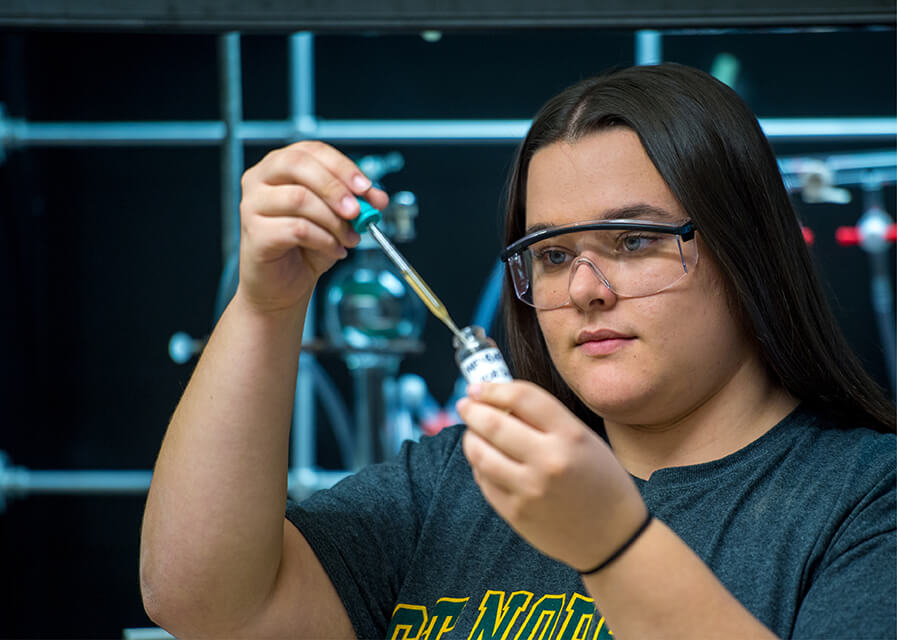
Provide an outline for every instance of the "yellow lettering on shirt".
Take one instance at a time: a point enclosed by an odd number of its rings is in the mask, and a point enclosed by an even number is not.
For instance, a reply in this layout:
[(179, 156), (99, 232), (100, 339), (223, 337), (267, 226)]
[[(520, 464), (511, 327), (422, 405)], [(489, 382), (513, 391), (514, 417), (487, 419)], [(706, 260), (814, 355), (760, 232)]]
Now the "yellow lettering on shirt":
[(521, 612), (527, 608), (533, 596), (531, 592), (519, 591), (512, 593), (505, 604), (505, 592), (501, 591), (488, 590), (479, 606), (479, 615), (467, 640), (506, 640), (510, 631)]
[(564, 605), (565, 595), (550, 595), (546, 594), (535, 603), (529, 611), (521, 629), (515, 636), (515, 640), (549, 640), (552, 636), (555, 627), (560, 616), (560, 612)]
[(446, 633), (453, 629), (460, 614), (469, 599), (469, 598), (446, 598), (439, 599), (431, 612), (430, 621), (422, 637), (422, 640), (438, 640)]
[(557, 640), (587, 640), (588, 636), (588, 631), (594, 616), (595, 610), (594, 600), (576, 593), (574, 593), (566, 609), (567, 614), (557, 636)]
[[(509, 594), (500, 590), (487, 590), (479, 604), (477, 616), (469, 632), (464, 627), (456, 628), (470, 597), (442, 597), (430, 608), (420, 605), (401, 603), (395, 607), (386, 635), (389, 640), (443, 640), (447, 633), (458, 631), (452, 636), (474, 640), (507, 640), (513, 636), (514, 640), (610, 640), (614, 633), (606, 626), (604, 617), (599, 617), (593, 599), (577, 593), (571, 594), (568, 602), (566, 594), (544, 594), (534, 602), (535, 594), (527, 591), (516, 591)], [(468, 625), (473, 613), (465, 617)]]
[(427, 622), (428, 616), (426, 607), (418, 605), (398, 604), (395, 608), (392, 616), (390, 626), (387, 633), (388, 640), (418, 640), (423, 629)]

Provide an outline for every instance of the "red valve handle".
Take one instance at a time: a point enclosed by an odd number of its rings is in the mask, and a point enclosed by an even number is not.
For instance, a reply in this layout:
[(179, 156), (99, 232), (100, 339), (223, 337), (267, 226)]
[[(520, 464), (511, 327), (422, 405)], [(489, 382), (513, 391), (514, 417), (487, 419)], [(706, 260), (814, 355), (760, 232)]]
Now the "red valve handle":
[[(860, 244), (861, 238), (858, 227), (837, 227), (835, 237), (838, 244), (842, 246), (856, 246)], [(885, 233), (885, 239), (888, 243), (897, 241), (897, 224), (890, 224)]]
[(860, 242), (860, 236), (858, 228), (854, 227), (837, 227), (835, 234), (836, 242), (842, 246), (857, 246)]

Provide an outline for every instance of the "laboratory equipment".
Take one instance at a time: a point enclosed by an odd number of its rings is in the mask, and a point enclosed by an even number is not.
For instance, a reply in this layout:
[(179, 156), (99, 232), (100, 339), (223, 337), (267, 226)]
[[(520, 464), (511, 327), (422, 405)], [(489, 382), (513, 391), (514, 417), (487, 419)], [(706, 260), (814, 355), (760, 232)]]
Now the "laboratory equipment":
[(494, 341), (487, 337), (482, 327), (470, 326), (460, 330), (453, 321), (445, 306), (420, 276), (379, 229), (376, 224), (380, 219), (380, 213), (360, 198), (361, 212), (353, 224), (357, 232), (368, 231), (370, 235), (381, 247), (386, 255), (399, 269), (406, 281), (426, 305), (428, 309), (450, 329), (454, 335), (453, 344), (456, 350), (456, 360), (467, 382), (510, 381), (511, 377), (506, 364)]
[(358, 233), (368, 232), (377, 243), (386, 255), (399, 270), (402, 276), (431, 312), (450, 329), (455, 336), (463, 342), (467, 339), (458, 328), (450, 316), (445, 306), (421, 277), (382, 232), (377, 225), (381, 218), (381, 213), (364, 200), (359, 199), (361, 210), (358, 216), (353, 222), (353, 226)]
[(890, 390), (892, 397), (897, 398), (897, 345), (895, 339), (897, 322), (895, 321), (892, 273), (893, 269), (888, 255), (891, 246), (897, 239), (897, 226), (884, 208), (883, 187), (881, 178), (871, 171), (863, 183), (864, 211), (855, 227), (839, 227), (836, 231), (836, 241), (843, 246), (859, 245), (867, 254), (869, 262), (870, 286), (870, 298), (880, 336), (885, 364), (890, 383)]
[(353, 401), (355, 412), (354, 442), (349, 467), (357, 470), (371, 463), (386, 459), (395, 453), (408, 435), (396, 419), (399, 400), (395, 379), (403, 356), (421, 350), (419, 339), (425, 323), (426, 309), (369, 235), (365, 234), (349, 259), (342, 262), (329, 279), (324, 310), (324, 327), (330, 345), (339, 350), (353, 379)]

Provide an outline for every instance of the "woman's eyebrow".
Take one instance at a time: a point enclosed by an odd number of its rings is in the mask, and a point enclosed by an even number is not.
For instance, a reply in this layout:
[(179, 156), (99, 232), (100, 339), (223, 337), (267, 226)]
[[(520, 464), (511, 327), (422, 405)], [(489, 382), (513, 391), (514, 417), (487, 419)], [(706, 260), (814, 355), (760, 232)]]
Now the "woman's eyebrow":
[[(581, 223), (606, 220), (646, 220), (661, 222), (671, 222), (682, 218), (663, 208), (643, 203), (639, 203), (605, 210), (595, 217), (588, 220), (579, 221)], [(543, 222), (526, 227), (524, 235), (528, 235), (546, 229), (550, 229), (573, 224), (568, 222), (561, 223)]]
[(539, 223), (526, 227), (524, 234), (526, 236), (530, 235), (536, 232), (557, 227), (559, 225), (548, 223)]
[(660, 222), (669, 222), (677, 219), (680, 217), (665, 209), (652, 205), (640, 203), (633, 205), (629, 205), (604, 211), (597, 219), (601, 220), (608, 219), (648, 219)]

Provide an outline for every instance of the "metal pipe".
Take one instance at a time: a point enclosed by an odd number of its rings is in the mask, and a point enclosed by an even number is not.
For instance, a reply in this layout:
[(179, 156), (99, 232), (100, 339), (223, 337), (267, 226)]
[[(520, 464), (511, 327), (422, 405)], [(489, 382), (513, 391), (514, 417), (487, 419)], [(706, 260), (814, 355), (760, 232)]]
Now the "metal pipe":
[(29, 470), (19, 467), (13, 467), (5, 471), (0, 492), (14, 496), (32, 494), (141, 494), (148, 490), (152, 475), (152, 471), (98, 470), (68, 471), (46, 470)]
[[(876, 169), (893, 169), (897, 164), (897, 150), (877, 150), (873, 151), (847, 152), (815, 156), (812, 155), (781, 157), (778, 162), (783, 173), (799, 173), (804, 170), (808, 162), (814, 161), (822, 161), (832, 172), (849, 171), (864, 171)], [(865, 182), (867, 175), (861, 183)]]
[(891, 143), (897, 132), (897, 120), (892, 116), (885, 118), (872, 117), (866, 118), (761, 118), (760, 123), (766, 136), (774, 141), (795, 140), (817, 140), (887, 138)]
[[(236, 138), (246, 143), (261, 144), (280, 144), (300, 138), (312, 138), (341, 143), (450, 144), (482, 143), (499, 144), (518, 144), (532, 123), (528, 120), (315, 120), (312, 126), (307, 119), (301, 129), (292, 121), (245, 121), (236, 128)], [(219, 145), (226, 137), (226, 123), (211, 121), (179, 122), (128, 122), (82, 123), (47, 122), (32, 123), (11, 119), (1, 128), (6, 138), (0, 142), (9, 149), (30, 146), (112, 146)], [(818, 141), (851, 140), (892, 142), (897, 133), (897, 119), (890, 117), (847, 117), (843, 118), (760, 118), (760, 124), (770, 141)]]
[(869, 261), (870, 298), (880, 336), (886, 370), (889, 378), (892, 398), (897, 398), (897, 341), (895, 329), (894, 292), (891, 261), (889, 256), (890, 246), (886, 239), (886, 229), (893, 224), (893, 219), (886, 211), (884, 206), (883, 185), (879, 172), (868, 172), (863, 188), (864, 212), (857, 224), (861, 238), (860, 245), (867, 254)]
[[(310, 468), (316, 463), (316, 417), (314, 391), (314, 378), (316, 371), (314, 354), (306, 350), (300, 353), (294, 401), (291, 435), (291, 465), (302, 468)], [(294, 128), (293, 136), (304, 129), (314, 129), (315, 124), (314, 109), (314, 47), (313, 34), (306, 32), (301, 32), (289, 36), (289, 95), (290, 117)], [(303, 346), (314, 340), (316, 333), (316, 304), (317, 296), (313, 293), (307, 310), (302, 338)]]
[(314, 54), (314, 35), (310, 32), (300, 32), (290, 36), (289, 47), (289, 60), (290, 114), (294, 129), (291, 135), (299, 135), (304, 131), (315, 131), (316, 127), (315, 112), (315, 77)]
[[(4, 511), (7, 501), (12, 498), (36, 495), (142, 495), (149, 489), (153, 471), (139, 470), (34, 470), (9, 465), (7, 455), (0, 450), (0, 514)], [(347, 471), (333, 471), (307, 467), (299, 467), (289, 471), (287, 479), (290, 494), (304, 495), (332, 486), (351, 473)]]
[[(0, 505), (3, 505), (3, 496), (17, 497), (34, 494), (141, 494), (146, 492), (149, 488), (153, 472), (136, 470), (31, 470), (20, 467), (12, 467), (4, 470), (0, 478)], [(290, 471), (287, 479), (291, 491), (314, 491), (329, 487), (350, 474), (348, 472), (323, 470), (312, 468), (297, 468)]]
[(242, 74), (240, 33), (231, 32), (218, 35), (219, 107), (222, 116), (221, 139), (214, 144), (221, 144), (220, 157), (220, 202), (222, 269), (215, 301), (214, 324), (217, 322), (236, 290), (238, 278), (240, 225), (239, 204), (241, 192), (241, 179), (244, 163), (242, 129)]
[(802, 177), (812, 163), (821, 163), (832, 173), (832, 185), (839, 186), (864, 185), (870, 178), (870, 170), (880, 182), (897, 182), (897, 150), (884, 151), (856, 152), (833, 154), (825, 156), (807, 156), (783, 157), (778, 159), (778, 164), (786, 186), (790, 191), (802, 187)]
[[(318, 373), (315, 366), (315, 356), (311, 351), (303, 349), (299, 356), (298, 371), (295, 389), (290, 440), (291, 456), (290, 467), (312, 467), (316, 462), (316, 413), (314, 391), (314, 378)], [(307, 309), (302, 338), (303, 345), (313, 341), (316, 333), (315, 311), (317, 295), (313, 292)]]
[(225, 138), (225, 122), (215, 121), (122, 122), (29, 122), (19, 119), (8, 119), (3, 144), (14, 149), (27, 146), (38, 147), (67, 146), (116, 146), (128, 144), (157, 146), (172, 145), (218, 145)]
[(242, 120), (242, 84), (240, 38), (239, 32), (229, 32), (218, 36), (218, 48), (221, 115), (224, 121), (225, 131), (221, 153), (221, 215), (222, 265), (234, 260), (239, 250), (240, 222), (239, 215), (240, 183), (243, 170), (243, 144), (238, 135)]
[(443, 143), (466, 143), (471, 142), (504, 143), (518, 143), (525, 135), (531, 124), (530, 120), (356, 120), (333, 121), (318, 120), (315, 136), (324, 140), (344, 142)]
[(636, 65), (654, 65), (662, 62), (662, 45), (661, 32), (656, 30), (638, 30), (635, 34), (635, 61)]
[(144, 627), (142, 628), (127, 628), (123, 629), (123, 640), (175, 640), (175, 637), (159, 627)]

